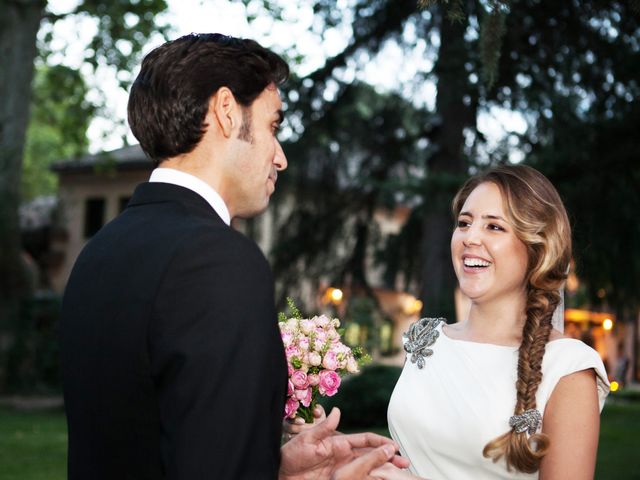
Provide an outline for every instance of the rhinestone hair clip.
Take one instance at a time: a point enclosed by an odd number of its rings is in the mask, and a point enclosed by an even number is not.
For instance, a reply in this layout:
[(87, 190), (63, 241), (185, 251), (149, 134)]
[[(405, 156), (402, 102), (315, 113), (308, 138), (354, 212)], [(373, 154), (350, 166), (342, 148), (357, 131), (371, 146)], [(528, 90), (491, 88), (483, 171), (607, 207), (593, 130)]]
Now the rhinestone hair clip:
[(509, 425), (516, 433), (521, 433), (526, 432), (530, 435), (535, 434), (542, 422), (542, 417), (540, 412), (536, 409), (525, 410), (522, 414), (510, 416)]

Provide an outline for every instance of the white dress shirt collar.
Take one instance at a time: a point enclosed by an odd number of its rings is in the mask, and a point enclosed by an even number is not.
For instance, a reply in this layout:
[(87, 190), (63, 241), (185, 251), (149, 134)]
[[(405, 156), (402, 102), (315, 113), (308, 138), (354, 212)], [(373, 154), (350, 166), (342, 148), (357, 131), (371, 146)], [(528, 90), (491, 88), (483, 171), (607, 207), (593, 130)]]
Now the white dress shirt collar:
[(196, 193), (205, 199), (226, 224), (230, 226), (230, 214), (227, 207), (222, 198), (212, 187), (202, 180), (190, 174), (170, 168), (155, 168), (152, 173), (149, 182), (154, 182), (174, 184), (188, 189)]

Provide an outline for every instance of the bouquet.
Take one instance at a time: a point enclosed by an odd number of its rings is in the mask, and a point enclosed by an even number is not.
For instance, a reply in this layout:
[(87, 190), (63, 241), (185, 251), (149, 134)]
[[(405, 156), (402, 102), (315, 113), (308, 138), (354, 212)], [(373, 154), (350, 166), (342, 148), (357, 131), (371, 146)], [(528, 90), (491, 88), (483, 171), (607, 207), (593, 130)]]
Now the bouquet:
[(324, 315), (304, 319), (293, 302), (289, 297), (287, 300), (292, 317), (288, 319), (284, 313), (279, 313), (279, 325), (288, 365), (288, 390), (284, 418), (302, 417), (306, 423), (313, 423), (313, 411), (320, 396), (334, 396), (341, 383), (341, 374), (359, 372), (359, 364), (367, 359), (359, 347), (353, 350), (341, 342), (338, 329), (340, 322), (337, 318), (331, 319)]

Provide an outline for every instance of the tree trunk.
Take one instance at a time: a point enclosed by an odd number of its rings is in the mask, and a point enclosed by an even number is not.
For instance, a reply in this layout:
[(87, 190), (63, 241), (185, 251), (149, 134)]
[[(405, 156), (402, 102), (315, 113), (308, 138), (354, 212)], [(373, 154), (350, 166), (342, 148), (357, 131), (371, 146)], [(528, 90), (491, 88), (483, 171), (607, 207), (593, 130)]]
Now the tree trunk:
[(30, 107), (31, 89), (36, 53), (36, 38), (46, 2), (41, 0), (36, 1), (22, 0), (10, 1), (0, 0), (0, 199), (0, 285), (0, 392), (3, 388), (6, 374), (6, 355), (11, 343), (10, 326), (18, 319), (20, 302), (28, 293), (29, 285), (21, 254), (20, 234), (18, 214), (23, 154)]
[(443, 15), (440, 28), (440, 48), (435, 70), (438, 80), (436, 110), (441, 119), (441, 124), (434, 133), (433, 140), (438, 150), (429, 161), (425, 193), (425, 215), (422, 228), (423, 238), (420, 299), (423, 303), (423, 315), (428, 316), (444, 316), (453, 322), (455, 313), (454, 302), (455, 277), (450, 258), (450, 239), (453, 223), (450, 211), (451, 201), (461, 179), (466, 175), (467, 163), (463, 155), (463, 129), (475, 121), (475, 106), (465, 106), (462, 98), (469, 93), (468, 73), (465, 69), (465, 64), (469, 59), (468, 47), (465, 43), (464, 34), (467, 22), (452, 22)]

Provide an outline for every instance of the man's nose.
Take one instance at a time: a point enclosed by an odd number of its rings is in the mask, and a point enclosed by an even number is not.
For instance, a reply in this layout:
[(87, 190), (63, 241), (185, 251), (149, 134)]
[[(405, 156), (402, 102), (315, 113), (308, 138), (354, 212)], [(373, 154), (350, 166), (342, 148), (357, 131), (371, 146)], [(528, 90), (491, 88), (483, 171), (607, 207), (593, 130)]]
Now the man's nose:
[(288, 164), (286, 157), (282, 148), (278, 140), (276, 138), (275, 143), (275, 153), (273, 162), (275, 167), (277, 171), (281, 171), (286, 169)]

